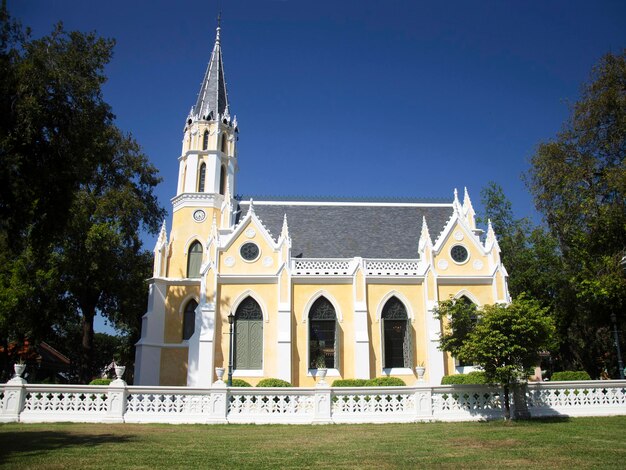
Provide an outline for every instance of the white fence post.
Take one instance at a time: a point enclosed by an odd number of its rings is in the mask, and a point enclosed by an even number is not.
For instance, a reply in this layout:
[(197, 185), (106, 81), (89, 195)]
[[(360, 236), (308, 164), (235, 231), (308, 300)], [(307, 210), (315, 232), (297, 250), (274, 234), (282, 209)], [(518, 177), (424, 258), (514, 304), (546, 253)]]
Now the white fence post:
[(432, 420), (433, 417), (432, 388), (416, 388), (414, 396), (416, 416), (418, 420)]
[(229, 391), (223, 381), (220, 381), (223, 383), (215, 382), (210, 390), (211, 399), (210, 402), (210, 412), (207, 418), (207, 423), (228, 423), (228, 409)]
[(26, 392), (25, 390), (26, 380), (16, 374), (12, 379), (10, 379), (4, 387), (4, 398), (2, 401), (2, 409), (0, 415), (0, 422), (18, 422), (19, 420), (20, 414), (23, 409)]
[(315, 388), (314, 403), (314, 411), (313, 424), (323, 424), (332, 422), (332, 414), (331, 416), (332, 408), (332, 392), (330, 388), (326, 386), (319, 386)]
[(125, 381), (121, 379), (116, 379), (111, 382), (107, 391), (107, 414), (103, 421), (110, 423), (124, 423), (124, 415), (126, 410), (127, 394), (127, 385)]

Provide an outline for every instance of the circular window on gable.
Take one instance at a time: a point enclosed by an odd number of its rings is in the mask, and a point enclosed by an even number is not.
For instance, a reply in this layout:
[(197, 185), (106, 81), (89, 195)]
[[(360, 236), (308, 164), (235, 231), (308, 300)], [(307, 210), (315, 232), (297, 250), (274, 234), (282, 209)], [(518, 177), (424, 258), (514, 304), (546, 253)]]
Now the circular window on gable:
[(450, 254), (453, 261), (460, 264), (465, 262), (469, 259), (469, 255), (468, 251), (464, 246), (460, 245), (456, 245), (451, 248)]
[(240, 249), (240, 254), (242, 258), (246, 261), (254, 261), (259, 258), (260, 252), (259, 247), (255, 243), (247, 242), (242, 245)]

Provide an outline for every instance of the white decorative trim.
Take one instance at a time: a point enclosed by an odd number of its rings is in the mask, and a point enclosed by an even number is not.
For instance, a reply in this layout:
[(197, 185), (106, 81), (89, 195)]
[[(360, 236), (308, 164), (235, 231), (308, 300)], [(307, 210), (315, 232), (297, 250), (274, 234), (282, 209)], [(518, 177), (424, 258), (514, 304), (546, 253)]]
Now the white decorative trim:
[(244, 233), (247, 238), (253, 238), (256, 234), (256, 232), (253, 227), (249, 227)]
[(273, 264), (273, 258), (270, 256), (265, 256), (262, 263), (264, 267), (271, 267)]
[(234, 369), (233, 372), (233, 377), (264, 377), (264, 370), (262, 369), (257, 369), (253, 370), (247, 369)]
[(367, 276), (390, 276), (399, 277), (418, 276), (421, 270), (420, 259), (364, 259), (364, 271)]
[[(340, 377), (341, 375), (338, 369), (336, 368), (329, 368), (328, 370), (327, 368), (327, 373), (326, 377)], [(307, 376), (312, 377), (316, 377), (317, 375), (318, 369), (313, 369), (309, 368), (307, 372)]]
[[(230, 311), (234, 314), (240, 304), (245, 298), (250, 297), (254, 299), (259, 305), (261, 309), (264, 322), (267, 323), (269, 322), (269, 317), (267, 308), (265, 303), (259, 295), (253, 291), (248, 289), (243, 292), (231, 303), (230, 307)], [(265, 350), (266, 339), (265, 336), (265, 327), (264, 329), (263, 337), (264, 345), (263, 350)]]
[(227, 256), (224, 261), (224, 264), (228, 267), (233, 267), (235, 264), (235, 258), (231, 256)]
[(458, 241), (462, 241), (464, 239), (464, 235), (462, 231), (458, 230), (454, 232), (454, 239)]
[(410, 302), (407, 297), (403, 294), (395, 290), (392, 290), (387, 293), (381, 300), (378, 304), (376, 312), (376, 323), (380, 322), (382, 315), (382, 311), (386, 303), (393, 297), (398, 298), (403, 304), (407, 312), (407, 316), (409, 320), (413, 321), (415, 318)]
[(189, 207), (196, 207), (220, 209), (223, 203), (223, 195), (221, 195), (210, 193), (195, 193), (185, 192), (174, 197), (171, 200), (174, 212), (182, 208)]
[(185, 246), (183, 254), (186, 256), (188, 255), (189, 249), (191, 245), (195, 241), (199, 242), (201, 246), (203, 251), (202, 250), (203, 259), (207, 248), (204, 243), (200, 240), (200, 237), (196, 234), (189, 236), (184, 245)]
[[(385, 202), (363, 202), (355, 201), (351, 202), (317, 201), (292, 201), (288, 200), (272, 201), (257, 201), (255, 198), (254, 205), (286, 205), (309, 206), (366, 206), (389, 207), (446, 207), (453, 208), (453, 203), (431, 203)], [(249, 204), (249, 201), (241, 201), (240, 204), (245, 205)]]
[(437, 265), (438, 269), (442, 270), (446, 270), (447, 269), (449, 265), (448, 261), (444, 259), (440, 259), (437, 263)]
[[(319, 298), (323, 296), (333, 305), (337, 318), (337, 322), (343, 322), (343, 316), (340, 309), (337, 300), (327, 291), (323, 289), (319, 290), (310, 297), (308, 301), (305, 305), (302, 315), (302, 323), (306, 324), (308, 320), (308, 314), (314, 302)], [(307, 342), (308, 345), (308, 339)]]
[(483, 266), (484, 268), (484, 263), (480, 260), (478, 259), (473, 262), (473, 268), (476, 270), (482, 270)]
[(411, 368), (404, 367), (400, 368), (383, 368), (380, 372), (387, 376), (396, 375), (414, 375), (414, 370)]
[(466, 297), (474, 303), (478, 308), (482, 305), (476, 296), (466, 289), (462, 289), (455, 294), (453, 298), (457, 300), (464, 296)]
[(353, 262), (353, 258), (292, 258), (292, 271), (293, 275), (319, 276), (345, 276), (352, 275), (354, 270)]

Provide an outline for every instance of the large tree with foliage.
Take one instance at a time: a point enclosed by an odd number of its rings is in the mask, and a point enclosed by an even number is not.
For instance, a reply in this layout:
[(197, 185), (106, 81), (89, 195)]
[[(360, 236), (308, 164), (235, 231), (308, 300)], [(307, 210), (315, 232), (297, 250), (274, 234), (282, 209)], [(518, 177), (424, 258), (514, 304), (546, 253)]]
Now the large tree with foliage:
[(64, 325), (64, 319), (78, 314), (82, 320), (82, 380), (88, 380), (88, 367), (93, 346), (93, 317), (98, 310), (115, 323), (135, 326), (145, 306), (136, 297), (144, 297), (144, 279), (150, 275), (149, 256), (142, 249), (138, 234), (141, 230), (156, 231), (163, 215), (153, 191), (158, 181), (157, 172), (133, 140), (117, 129), (110, 106), (103, 100), (101, 88), (106, 79), (103, 69), (112, 56), (113, 41), (99, 38), (94, 33), (66, 32), (59, 23), (49, 36), (32, 40), (27, 31), (9, 17), (3, 1), (0, 17), (0, 218), (0, 333), (5, 344), (28, 337), (33, 340), (43, 337), (52, 326)]
[(626, 253), (626, 56), (623, 51), (620, 55), (607, 54), (593, 70), (590, 81), (583, 89), (581, 99), (573, 105), (571, 116), (554, 139), (540, 144), (532, 158), (527, 180), (538, 210), (542, 215), (562, 255), (562, 276), (566, 283), (564, 305), (559, 311), (558, 324), (564, 352), (585, 368), (593, 376), (598, 376), (602, 368), (609, 367), (615, 375), (615, 355), (610, 333), (611, 314), (616, 314), (622, 330), (626, 324), (626, 274), (621, 261)]
[(482, 368), (488, 381), (503, 384), (504, 393), (505, 417), (510, 419), (510, 392), (511, 386), (528, 377), (539, 362), (539, 353), (552, 347), (554, 334), (554, 323), (547, 310), (534, 299), (521, 295), (509, 305), (502, 304), (486, 305), (479, 309), (473, 304), (462, 299), (452, 299), (440, 302), (435, 312), (436, 316), (443, 322), (444, 327), (440, 336), (440, 349), (448, 352), (461, 361), (478, 365)]

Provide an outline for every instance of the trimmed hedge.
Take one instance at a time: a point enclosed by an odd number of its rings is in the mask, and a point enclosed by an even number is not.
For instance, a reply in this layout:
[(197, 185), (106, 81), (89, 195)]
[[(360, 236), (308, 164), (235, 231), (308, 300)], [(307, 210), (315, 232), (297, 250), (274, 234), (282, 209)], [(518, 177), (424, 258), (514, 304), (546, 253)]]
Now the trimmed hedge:
[(292, 384), (286, 381), (280, 379), (274, 378), (265, 378), (267, 379), (262, 379), (257, 385), (257, 387), (292, 387)]
[(588, 380), (592, 379), (586, 371), (562, 371), (560, 372), (553, 372), (551, 379), (553, 381), (571, 381)]
[(106, 378), (97, 378), (99, 379), (95, 379), (90, 382), (89, 385), (108, 385), (111, 383), (112, 379)]
[(332, 386), (335, 387), (362, 387), (367, 386), (368, 379), (338, 379), (333, 381)]
[(441, 381), (441, 385), (462, 384), (486, 384), (488, 383), (485, 377), (485, 373), (482, 371), (473, 371), (466, 374), (459, 374), (444, 376)]
[(405, 386), (406, 384), (402, 379), (395, 377), (378, 377), (366, 381), (366, 386)]
[(242, 379), (232, 379), (232, 386), (235, 387), (251, 387), (251, 384), (246, 381)]

